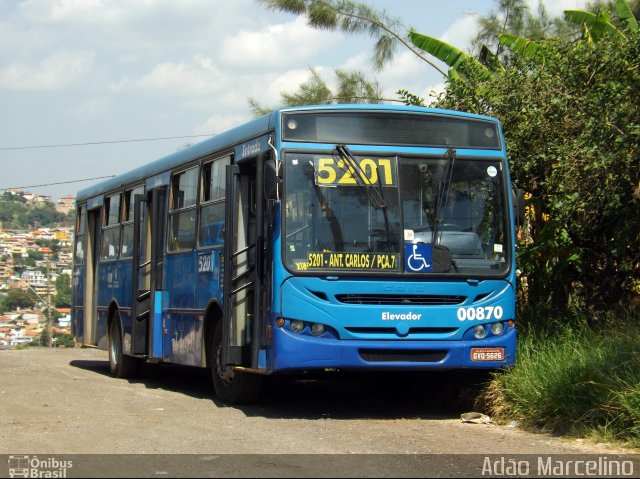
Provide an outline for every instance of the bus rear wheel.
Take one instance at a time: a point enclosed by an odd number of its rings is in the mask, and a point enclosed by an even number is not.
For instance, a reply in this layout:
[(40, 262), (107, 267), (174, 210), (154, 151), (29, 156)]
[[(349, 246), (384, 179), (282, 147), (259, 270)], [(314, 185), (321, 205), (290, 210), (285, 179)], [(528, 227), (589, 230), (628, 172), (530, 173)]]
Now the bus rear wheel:
[(245, 404), (249, 404), (255, 402), (259, 394), (263, 379), (263, 377), (258, 375), (242, 372), (232, 370), (232, 368), (222, 365), (222, 323), (218, 321), (213, 337), (211, 348), (212, 357), (211, 368), (214, 391), (218, 399), (225, 403), (234, 405)]
[(120, 378), (129, 378), (135, 376), (139, 362), (137, 358), (131, 357), (123, 353), (122, 334), (119, 314), (116, 314), (111, 323), (109, 330), (109, 360), (110, 372), (113, 377)]

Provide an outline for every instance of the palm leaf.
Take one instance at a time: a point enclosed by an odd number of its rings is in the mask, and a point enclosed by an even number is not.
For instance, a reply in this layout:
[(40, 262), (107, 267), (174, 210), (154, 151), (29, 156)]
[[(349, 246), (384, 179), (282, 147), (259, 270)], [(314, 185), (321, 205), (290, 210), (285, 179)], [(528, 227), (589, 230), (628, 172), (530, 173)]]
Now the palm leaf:
[(616, 0), (616, 8), (620, 21), (624, 23), (627, 29), (632, 32), (636, 32), (640, 29), (637, 21), (633, 13), (625, 0)]

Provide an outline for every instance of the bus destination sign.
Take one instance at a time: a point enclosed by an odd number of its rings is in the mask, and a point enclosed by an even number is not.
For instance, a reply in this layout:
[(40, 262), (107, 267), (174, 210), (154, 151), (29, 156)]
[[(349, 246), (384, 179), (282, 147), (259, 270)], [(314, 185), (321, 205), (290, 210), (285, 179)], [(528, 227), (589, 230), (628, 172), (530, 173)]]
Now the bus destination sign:
[(359, 270), (396, 270), (398, 262), (398, 255), (387, 253), (356, 253), (334, 252), (312, 252), (308, 254), (307, 262), (297, 265), (299, 270), (306, 269), (326, 269)]

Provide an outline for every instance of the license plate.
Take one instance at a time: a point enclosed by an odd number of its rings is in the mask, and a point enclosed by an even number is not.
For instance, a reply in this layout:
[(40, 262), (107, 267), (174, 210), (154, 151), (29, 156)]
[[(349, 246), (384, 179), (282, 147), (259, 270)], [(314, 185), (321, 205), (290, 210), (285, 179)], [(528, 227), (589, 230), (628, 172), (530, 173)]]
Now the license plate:
[(471, 348), (471, 361), (500, 361), (504, 360), (504, 348)]

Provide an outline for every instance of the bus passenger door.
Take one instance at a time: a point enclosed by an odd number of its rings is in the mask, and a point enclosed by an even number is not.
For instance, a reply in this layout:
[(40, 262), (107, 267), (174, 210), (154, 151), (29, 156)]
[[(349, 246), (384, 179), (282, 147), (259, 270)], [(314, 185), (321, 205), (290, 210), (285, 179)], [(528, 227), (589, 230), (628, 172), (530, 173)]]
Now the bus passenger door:
[(134, 268), (133, 275), (132, 335), (132, 354), (152, 356), (150, 349), (151, 324), (154, 312), (160, 308), (162, 304), (155, 304), (155, 292), (162, 289), (163, 256), (162, 252), (164, 233), (164, 213), (166, 194), (166, 187), (151, 190), (145, 195), (136, 195), (134, 199), (134, 236), (133, 259)]
[(227, 193), (225, 231), (224, 294), (223, 315), (223, 343), (222, 360), (224, 364), (231, 366), (241, 366), (258, 370), (260, 349), (264, 332), (263, 289), (261, 278), (262, 250), (263, 252), (262, 214), (263, 206), (261, 181), (257, 181), (262, 171), (261, 164), (263, 160), (260, 156), (256, 162), (236, 164), (227, 167)]
[(87, 235), (85, 281), (84, 290), (84, 344), (89, 345), (98, 345), (98, 314), (97, 310), (98, 290), (98, 262), (100, 251), (102, 207), (88, 210), (87, 215)]

